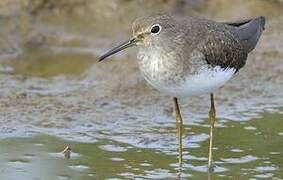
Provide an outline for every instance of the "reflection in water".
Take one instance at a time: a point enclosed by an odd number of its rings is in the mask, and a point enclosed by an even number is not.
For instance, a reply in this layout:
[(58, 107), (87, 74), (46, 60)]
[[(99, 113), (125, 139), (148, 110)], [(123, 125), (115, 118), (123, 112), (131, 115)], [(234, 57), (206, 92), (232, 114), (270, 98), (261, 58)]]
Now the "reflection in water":
[[(1, 178), (7, 179), (12, 178), (30, 179), (43, 177), (49, 179), (77, 179), (86, 180), (95, 178), (99, 179), (112, 178), (145, 178), (160, 179), (177, 178), (179, 169), (175, 150), (168, 147), (161, 150), (154, 148), (148, 148), (136, 147), (129, 144), (107, 139), (100, 139), (94, 143), (83, 143), (68, 141), (45, 135), (40, 135), (30, 138), (8, 138), (0, 140), (0, 155), (0, 164)], [(215, 163), (216, 165), (214, 173), (207, 173), (207, 153), (208, 143), (206, 139), (197, 142), (198, 147), (192, 149), (186, 145), (184, 151), (185, 155), (180, 179), (188, 177), (195, 179), (220, 179), (235, 178), (239, 179), (262, 178), (279, 178), (283, 177), (283, 172), (281, 167), (282, 161), (282, 148), (283, 144), (282, 137), (277, 133), (281, 132), (281, 126), (282, 116), (274, 114), (263, 114), (263, 118), (253, 120), (241, 123), (230, 121), (225, 122), (226, 127), (217, 127), (215, 133), (216, 148), (215, 151)], [(70, 159), (65, 159), (61, 150), (67, 144), (72, 147), (72, 155)], [(209, 131), (206, 127), (200, 128), (194, 125), (191, 130), (194, 134), (199, 134)], [(251, 131), (244, 129), (248, 125), (257, 127), (257, 131)], [(175, 138), (175, 133), (171, 131), (170, 135)], [(262, 132), (260, 135), (256, 132)], [(236, 134), (230, 132), (237, 132)]]
[(22, 55), (12, 58), (8, 61), (2, 62), (3, 69), (2, 73), (7, 71), (11, 74), (21, 74), (27, 76), (31, 76), (48, 77), (57, 76), (62, 74), (69, 75), (76, 75), (80, 74), (87, 69), (90, 65), (94, 63), (95, 60), (93, 55), (89, 52), (85, 52), (78, 48), (73, 49), (67, 48), (60, 48), (64, 50), (56, 51), (49, 47), (29, 47), (24, 50)]
[(63, 151), (62, 153), (63, 153), (65, 158), (68, 159), (72, 158), (71, 157), (71, 149), (68, 145)]

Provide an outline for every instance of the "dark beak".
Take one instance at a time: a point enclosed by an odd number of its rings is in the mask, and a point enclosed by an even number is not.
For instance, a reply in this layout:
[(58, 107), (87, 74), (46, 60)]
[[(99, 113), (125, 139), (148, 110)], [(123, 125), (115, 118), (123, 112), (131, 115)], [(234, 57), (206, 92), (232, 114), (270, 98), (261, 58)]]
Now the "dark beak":
[(129, 40), (125, 42), (124, 42), (117, 46), (113, 48), (103, 55), (99, 57), (98, 61), (101, 61), (110, 56), (116, 53), (132, 46), (136, 45), (137, 39), (135, 38), (133, 38)]

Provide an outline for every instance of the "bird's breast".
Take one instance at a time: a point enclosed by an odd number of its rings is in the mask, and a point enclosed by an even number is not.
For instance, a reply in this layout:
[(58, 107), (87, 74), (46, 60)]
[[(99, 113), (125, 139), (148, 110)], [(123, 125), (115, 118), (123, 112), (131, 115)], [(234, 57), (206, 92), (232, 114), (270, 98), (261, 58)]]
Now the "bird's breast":
[(147, 51), (140, 50), (138, 54), (138, 61), (139, 67), (144, 77), (150, 84), (158, 89), (159, 89), (160, 86), (167, 86), (171, 85), (180, 84), (184, 79), (184, 66), (180, 63), (182, 63), (175, 54), (168, 52), (161, 52), (157, 50)]

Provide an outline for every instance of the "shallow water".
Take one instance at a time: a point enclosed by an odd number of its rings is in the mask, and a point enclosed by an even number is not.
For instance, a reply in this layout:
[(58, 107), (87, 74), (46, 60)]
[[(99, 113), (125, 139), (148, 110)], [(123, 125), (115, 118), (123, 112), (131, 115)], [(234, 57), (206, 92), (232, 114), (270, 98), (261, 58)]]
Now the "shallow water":
[[(169, 178), (176, 179), (178, 170), (175, 145), (160, 147), (156, 143), (156, 147), (137, 147), (132, 144), (98, 137), (95, 143), (88, 143), (68, 141), (48, 135), (35, 135), (37, 136), (22, 138), (7, 138), (0, 140), (1, 149), (0, 164), (1, 179), (71, 179), (79, 179), (83, 180), (92, 179), (112, 179), (151, 178), (156, 179)], [(185, 132), (184, 167), (182, 173), (182, 177), (191, 177), (191, 179), (283, 179), (283, 174), (282, 163), (283, 145), (282, 116), (283, 110), (281, 114), (275, 113), (263, 113), (262, 118), (258, 118), (245, 122), (235, 122), (222, 119), (218, 120), (215, 136), (214, 158), (216, 165), (215, 173), (210, 175), (206, 172), (208, 140), (208, 130), (207, 123), (200, 123), (199, 125), (185, 126)], [(175, 143), (175, 133), (172, 128), (160, 127), (160, 130), (169, 140), (163, 140), (169, 144)], [(66, 145), (72, 147), (71, 159), (65, 159), (62, 151)], [(104, 134), (103, 131), (98, 134)]]
[[(220, 20), (235, 19), (264, 15), (268, 17), (266, 28), (255, 50), (250, 54), (246, 65), (237, 76), (215, 93), (217, 116), (214, 153), (217, 167), (215, 174), (208, 175), (206, 171), (209, 124), (207, 118), (207, 113), (209, 106), (209, 96), (180, 99), (180, 103), (185, 125), (184, 149), (185, 157), (183, 176), (201, 179), (283, 179), (282, 169), (283, 163), (282, 153), (283, 133), (282, 126), (283, 110), (283, 43), (281, 36), (283, 29), (283, 4), (278, 1), (262, 1), (258, 0), (229, 2), (229, 1), (216, 0), (209, 2), (203, 1), (204, 6), (172, 5), (164, 4), (157, 6), (139, 1), (119, 3), (115, 1), (106, 5), (103, 1), (88, 1), (98, 5), (97, 11), (85, 11), (86, 15), (70, 14), (63, 11), (59, 18), (57, 13), (61, 12), (45, 10), (28, 22), (22, 21), (23, 25), (31, 23), (27, 31), (32, 32), (20, 36), (21, 32), (4, 34), (7, 26), (17, 26), (17, 21), (8, 21), (3, 17), (0, 21), (3, 25), (0, 32), (0, 173), (0, 179), (80, 179), (129, 178), (133, 177), (158, 179), (163, 178), (176, 178), (177, 168), (176, 133), (174, 116), (171, 97), (166, 96), (149, 87), (140, 75), (135, 58), (135, 49), (121, 53), (102, 63), (96, 63), (97, 57), (107, 49), (128, 36), (132, 19), (153, 9), (161, 9), (178, 14), (194, 14)], [(71, 160), (63, 159), (62, 151), (66, 145), (70, 145), (73, 151)], [(132, 11), (119, 10), (121, 6)], [(136, 12), (132, 9), (140, 6)], [(194, 11), (186, 10), (193, 7)], [(100, 15), (105, 18), (99, 20)]]

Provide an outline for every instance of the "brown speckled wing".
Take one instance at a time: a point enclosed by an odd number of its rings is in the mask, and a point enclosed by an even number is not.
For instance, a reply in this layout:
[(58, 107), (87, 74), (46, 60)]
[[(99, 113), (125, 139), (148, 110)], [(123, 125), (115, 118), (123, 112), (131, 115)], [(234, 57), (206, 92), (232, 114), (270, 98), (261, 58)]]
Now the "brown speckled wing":
[(213, 66), (219, 66), (223, 68), (235, 68), (237, 71), (244, 66), (247, 58), (248, 53), (247, 49), (246, 51), (240, 41), (236, 38), (234, 34), (225, 29), (221, 30), (217, 29), (209, 31), (203, 41), (199, 44), (201, 51), (204, 55), (205, 59), (207, 63)]

